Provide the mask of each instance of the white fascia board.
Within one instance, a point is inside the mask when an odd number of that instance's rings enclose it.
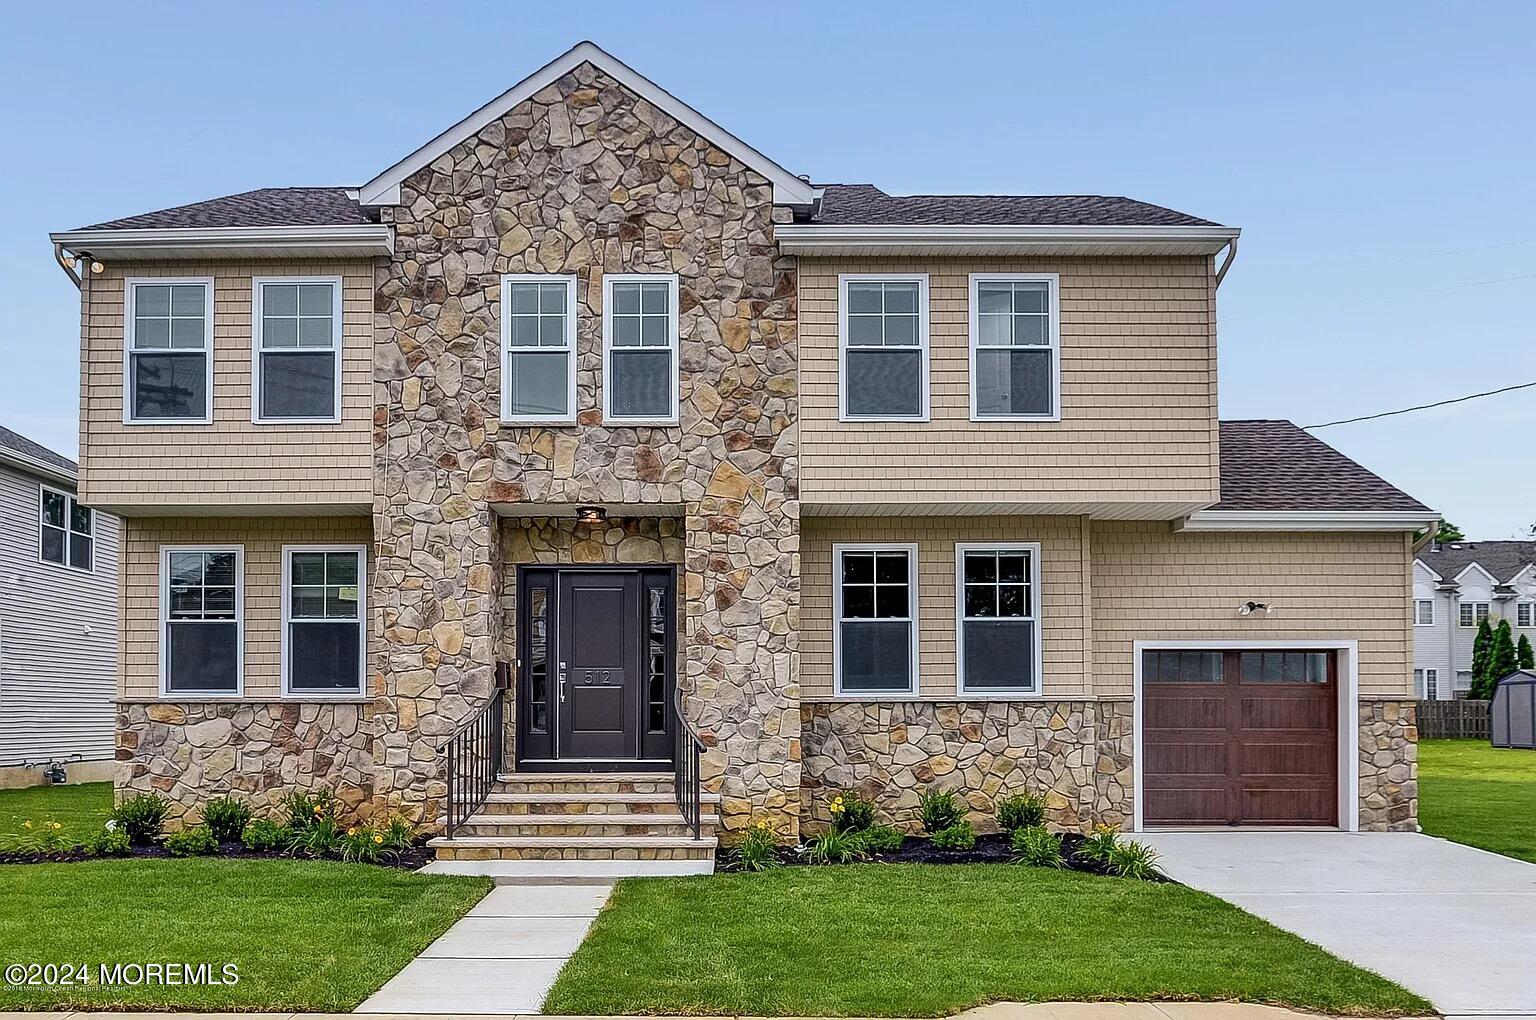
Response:
[[[1428,511],[1261,511],[1203,510],[1190,515],[1174,525],[1176,531],[1417,531],[1440,520],[1440,514]]]
[[[64,484],[73,490],[77,484],[78,478],[76,472],[60,466],[28,456],[20,452],[4,447],[0,447],[0,463],[34,475],[41,476],[55,482]]]
[[[1443,577],[1436,571],[1421,559],[1417,558],[1415,560],[1416,566],[1421,567],[1437,582],[1444,581]]]
[[[1071,226],[1049,225],[896,225],[892,224],[842,225],[798,223],[775,225],[774,232],[782,250],[789,254],[809,254],[856,245],[866,247],[961,249],[974,246],[1019,245],[1097,248],[1116,245],[1176,244],[1208,246],[1212,255],[1239,236],[1241,229],[1221,226]]]
[[[810,205],[818,195],[815,188],[590,41],[583,41],[358,188],[358,200],[365,205],[398,204],[400,183],[586,61],[640,97],[771,181],[776,205]]]
[[[246,250],[280,248],[323,255],[332,252],[385,255],[394,253],[393,227],[380,224],[350,224],[344,225],[79,230],[51,233],[50,240],[75,253],[89,252],[97,256],[146,254],[171,258],[177,251],[204,253],[210,250],[221,250],[235,256]]]
[[[1462,583],[1467,574],[1475,570],[1484,577],[1490,587],[1499,584],[1498,579],[1489,571],[1478,563],[1473,561],[1453,578],[1457,583]]]

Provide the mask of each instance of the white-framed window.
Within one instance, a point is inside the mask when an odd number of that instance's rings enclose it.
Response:
[[[957,689],[958,694],[980,696],[1036,694],[1040,691],[1041,663],[1039,576],[1040,547],[1038,543],[956,543],[955,550]]]
[[[841,420],[926,421],[929,415],[929,309],[927,274],[844,274],[839,276],[839,322],[840,352],[839,375],[840,414]]]
[[[39,560],[89,572],[93,570],[94,511],[77,503],[74,495],[40,485],[39,500]]]
[[[128,424],[209,424],[213,391],[213,282],[212,278],[166,277],[125,279],[123,421]]]
[[[1475,627],[1490,616],[1490,602],[1473,602],[1467,601],[1458,603],[1458,623],[1460,627],[1467,628]]]
[[[1463,693],[1469,691],[1471,686],[1471,670],[1457,670],[1455,677],[1453,691],[1459,693]]]
[[[336,423],[341,420],[342,284],[340,277],[273,277],[253,279],[252,421],[258,423]]]
[[[576,277],[572,275],[510,274],[502,276],[502,422],[571,422],[576,420]]]
[[[1059,275],[1055,274],[971,274],[969,288],[970,393],[972,421],[1007,419],[1055,421],[1060,417]]]
[[[161,546],[160,635],[160,689],[163,696],[239,696],[243,690],[243,545],[225,546]]]
[[[676,424],[678,420],[679,365],[678,360],[678,277],[674,274],[612,274],[604,276],[603,365],[603,411],[605,420],[620,423],[651,424]]]
[[[1516,607],[1516,626],[1522,628],[1530,628],[1536,625],[1536,603],[1530,602],[1519,602]]]
[[[359,545],[284,546],[283,551],[282,671],[284,695],[315,697],[359,696],[363,694],[366,656],[366,547]]]
[[[1421,698],[1425,700],[1436,700],[1438,696],[1438,670],[1433,668],[1414,670],[1415,684]]]
[[[839,695],[861,696],[915,693],[918,689],[918,625],[917,548],[915,544],[862,544],[833,546],[834,643],[834,691]]]
[[[1433,626],[1435,621],[1434,616],[1434,603],[1432,599],[1416,599],[1414,604],[1415,608],[1415,626]]]

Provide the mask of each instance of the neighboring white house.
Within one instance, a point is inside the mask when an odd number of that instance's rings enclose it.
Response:
[[[118,618],[119,519],[75,504],[76,463],[0,426],[0,787],[27,785],[41,780],[41,765],[55,760],[65,765],[71,780],[111,778],[114,742]]]
[[[1484,617],[1509,620],[1517,641],[1522,633],[1536,643],[1536,541],[1487,541],[1435,544],[1419,553],[1414,566],[1414,665],[1416,686],[1422,698],[1445,700],[1465,696],[1471,682],[1470,662],[1477,623]]]

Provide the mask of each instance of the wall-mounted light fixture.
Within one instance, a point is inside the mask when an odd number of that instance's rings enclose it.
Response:
[[[604,507],[596,505],[584,505],[575,507],[575,517],[578,522],[589,525],[596,525],[604,523],[608,517],[607,511]]]
[[[1252,615],[1257,612],[1261,611],[1267,616],[1273,612],[1273,607],[1265,603],[1250,600],[1239,606],[1237,612],[1239,616],[1247,617]]]

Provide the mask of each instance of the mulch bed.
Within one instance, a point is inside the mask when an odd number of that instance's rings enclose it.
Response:
[[[70,863],[93,860],[144,858],[178,859],[163,847],[164,846],[133,847],[130,854],[118,857],[97,856],[78,849],[47,853],[0,853],[0,865],[19,864]],[[334,857],[314,858],[285,851],[252,851],[237,842],[220,843],[217,854],[198,855],[205,858],[339,860]],[[407,870],[416,870],[435,860],[435,852],[423,844],[391,857],[375,862],[375,866]]]

